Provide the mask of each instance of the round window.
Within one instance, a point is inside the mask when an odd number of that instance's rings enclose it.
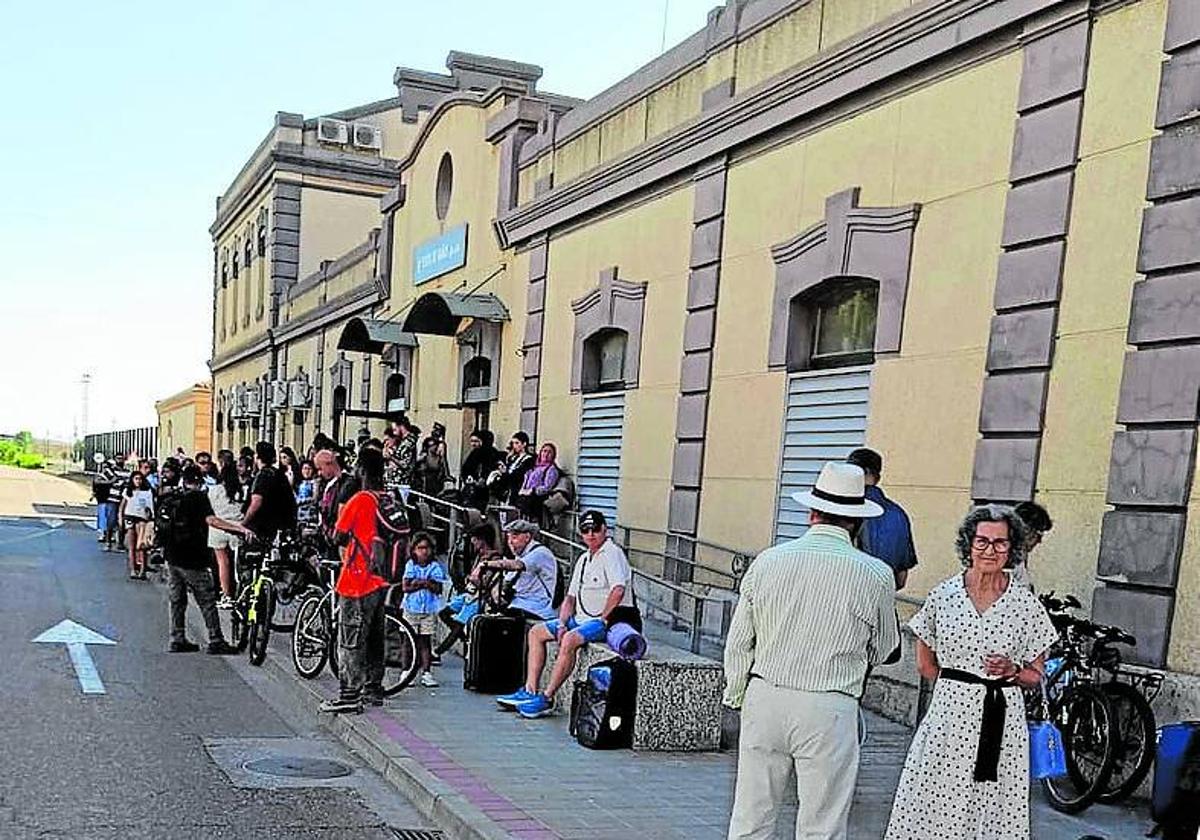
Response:
[[[436,182],[435,203],[436,215],[439,220],[444,220],[448,213],[453,187],[453,166],[450,154],[446,152],[442,157],[439,165]]]

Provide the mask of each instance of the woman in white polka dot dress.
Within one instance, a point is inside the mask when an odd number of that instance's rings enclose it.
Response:
[[[1039,600],[1025,587],[1010,584],[1009,567],[1022,561],[1026,545],[1025,525],[1008,506],[990,505],[972,509],[960,527],[956,545],[966,571],[937,584],[909,625],[917,637],[917,663],[923,677],[936,681],[930,707],[911,744],[884,840],[1028,840],[1029,836],[1029,742],[1021,687],[1037,687],[1043,673],[1043,655],[1058,636]]]

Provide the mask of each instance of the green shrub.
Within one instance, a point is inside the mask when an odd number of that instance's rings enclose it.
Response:
[[[23,469],[39,470],[44,468],[45,465],[42,456],[32,453],[20,453],[16,459],[16,466]]]

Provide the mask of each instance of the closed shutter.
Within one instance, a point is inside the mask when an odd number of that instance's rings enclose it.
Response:
[[[624,392],[584,396],[582,400],[579,452],[576,482],[580,510],[597,509],[604,513],[611,525],[616,522],[620,473],[620,462],[623,437]]]
[[[807,530],[808,509],[798,505],[790,496],[795,492],[811,489],[822,467],[828,461],[843,461],[851,451],[864,445],[867,424],[870,375],[870,368],[853,368],[827,372],[795,374],[789,378],[776,522],[776,542],[797,538]]]

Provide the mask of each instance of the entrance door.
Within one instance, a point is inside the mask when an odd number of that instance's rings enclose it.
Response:
[[[623,438],[624,392],[585,395],[582,400],[578,465],[576,480],[579,510],[596,509],[604,513],[611,525],[617,521],[621,453]]]
[[[808,511],[792,500],[792,493],[811,489],[825,461],[845,460],[851,451],[864,445],[869,408],[870,367],[792,374],[789,378],[775,533],[777,543],[795,538],[807,531]]]

